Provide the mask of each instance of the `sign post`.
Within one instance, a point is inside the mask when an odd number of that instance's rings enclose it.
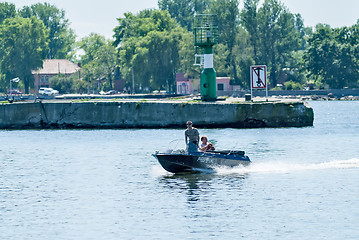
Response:
[[[10,100],[12,100],[12,82],[18,82],[21,80],[17,77],[10,80],[10,93],[9,91],[10,95]]]
[[[256,66],[251,66],[250,68],[250,72],[251,90],[251,99],[252,97],[253,89],[266,89],[266,97],[268,101],[268,95],[267,76],[267,69],[266,65],[258,65]]]

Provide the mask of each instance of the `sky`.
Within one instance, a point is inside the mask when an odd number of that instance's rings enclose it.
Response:
[[[91,33],[97,33],[111,39],[113,34],[113,30],[118,24],[117,18],[122,17],[124,13],[129,12],[135,13],[147,8],[158,8],[157,4],[158,0],[103,0],[99,1],[93,0],[49,0],[45,1],[37,0],[5,0],[6,2],[13,3],[19,8],[40,2],[47,2],[56,6],[57,8],[65,10],[66,17],[71,23],[70,27],[75,31],[76,35],[80,38],[87,36]],[[300,13],[303,17],[305,26],[314,26],[318,23],[324,23],[328,24],[332,27],[353,26],[359,18],[359,0],[353,0],[282,0],[281,2],[293,13]],[[240,6],[242,6],[243,0],[240,0]]]

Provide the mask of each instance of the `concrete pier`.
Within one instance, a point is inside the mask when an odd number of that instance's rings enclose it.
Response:
[[[8,104],[4,103],[0,104],[0,129],[16,129],[71,128],[183,128],[186,121],[191,120],[196,127],[205,127],[209,128],[218,127],[248,128],[269,127],[301,127],[313,125],[314,114],[312,108],[302,101],[293,100],[291,101],[257,101],[252,102],[238,101],[227,101],[207,102],[196,101],[124,100],[113,100],[111,101],[59,101],[39,102],[35,103],[31,102],[23,102]]]

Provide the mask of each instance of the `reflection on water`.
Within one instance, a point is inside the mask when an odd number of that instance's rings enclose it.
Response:
[[[225,176],[214,173],[197,173],[195,174],[178,174],[164,175],[157,178],[158,182],[158,186],[162,187],[167,194],[168,203],[172,202],[172,206],[179,208],[185,220],[184,224],[189,231],[198,234],[197,238],[192,235],[193,239],[203,238],[203,235],[215,237],[219,240],[222,235],[220,229],[235,229],[237,220],[243,214],[242,209],[245,204],[243,197],[245,177],[238,175]],[[226,217],[231,214],[230,218]]]
[[[245,179],[245,175],[238,174],[234,174],[231,176],[225,176],[216,172],[212,173],[192,173],[174,174],[166,175],[158,177],[160,185],[169,190],[176,190],[183,194],[187,195],[187,202],[195,202],[200,200],[206,197],[206,195],[211,195],[217,192],[218,187],[222,185],[222,187],[240,190],[238,187],[241,186],[242,181]]]
[[[159,179],[160,182],[164,187],[172,190],[175,189],[187,195],[188,200],[186,201],[191,202],[200,200],[200,194],[204,192],[203,190],[206,189],[210,188],[210,181],[206,181],[210,178],[208,174],[192,174],[188,173],[190,174],[178,174],[170,176],[165,176]]]

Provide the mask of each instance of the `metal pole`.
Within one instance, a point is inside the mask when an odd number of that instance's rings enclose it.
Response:
[[[252,67],[250,67],[250,80],[251,94],[251,100],[253,98],[253,94],[252,96],[253,90],[253,86],[252,85],[253,81],[252,77],[253,79]]]
[[[12,99],[12,78],[10,81],[10,99]]]
[[[12,82],[18,82],[21,80],[17,77],[10,80],[10,99],[8,100],[12,100]]]
[[[135,86],[134,77],[134,73],[133,66],[131,70],[132,76],[132,94],[135,94]]]
[[[87,93],[89,96],[90,92],[90,81],[91,83],[90,78],[90,74],[88,68],[87,70],[88,74],[87,79],[88,77],[88,82]]]

